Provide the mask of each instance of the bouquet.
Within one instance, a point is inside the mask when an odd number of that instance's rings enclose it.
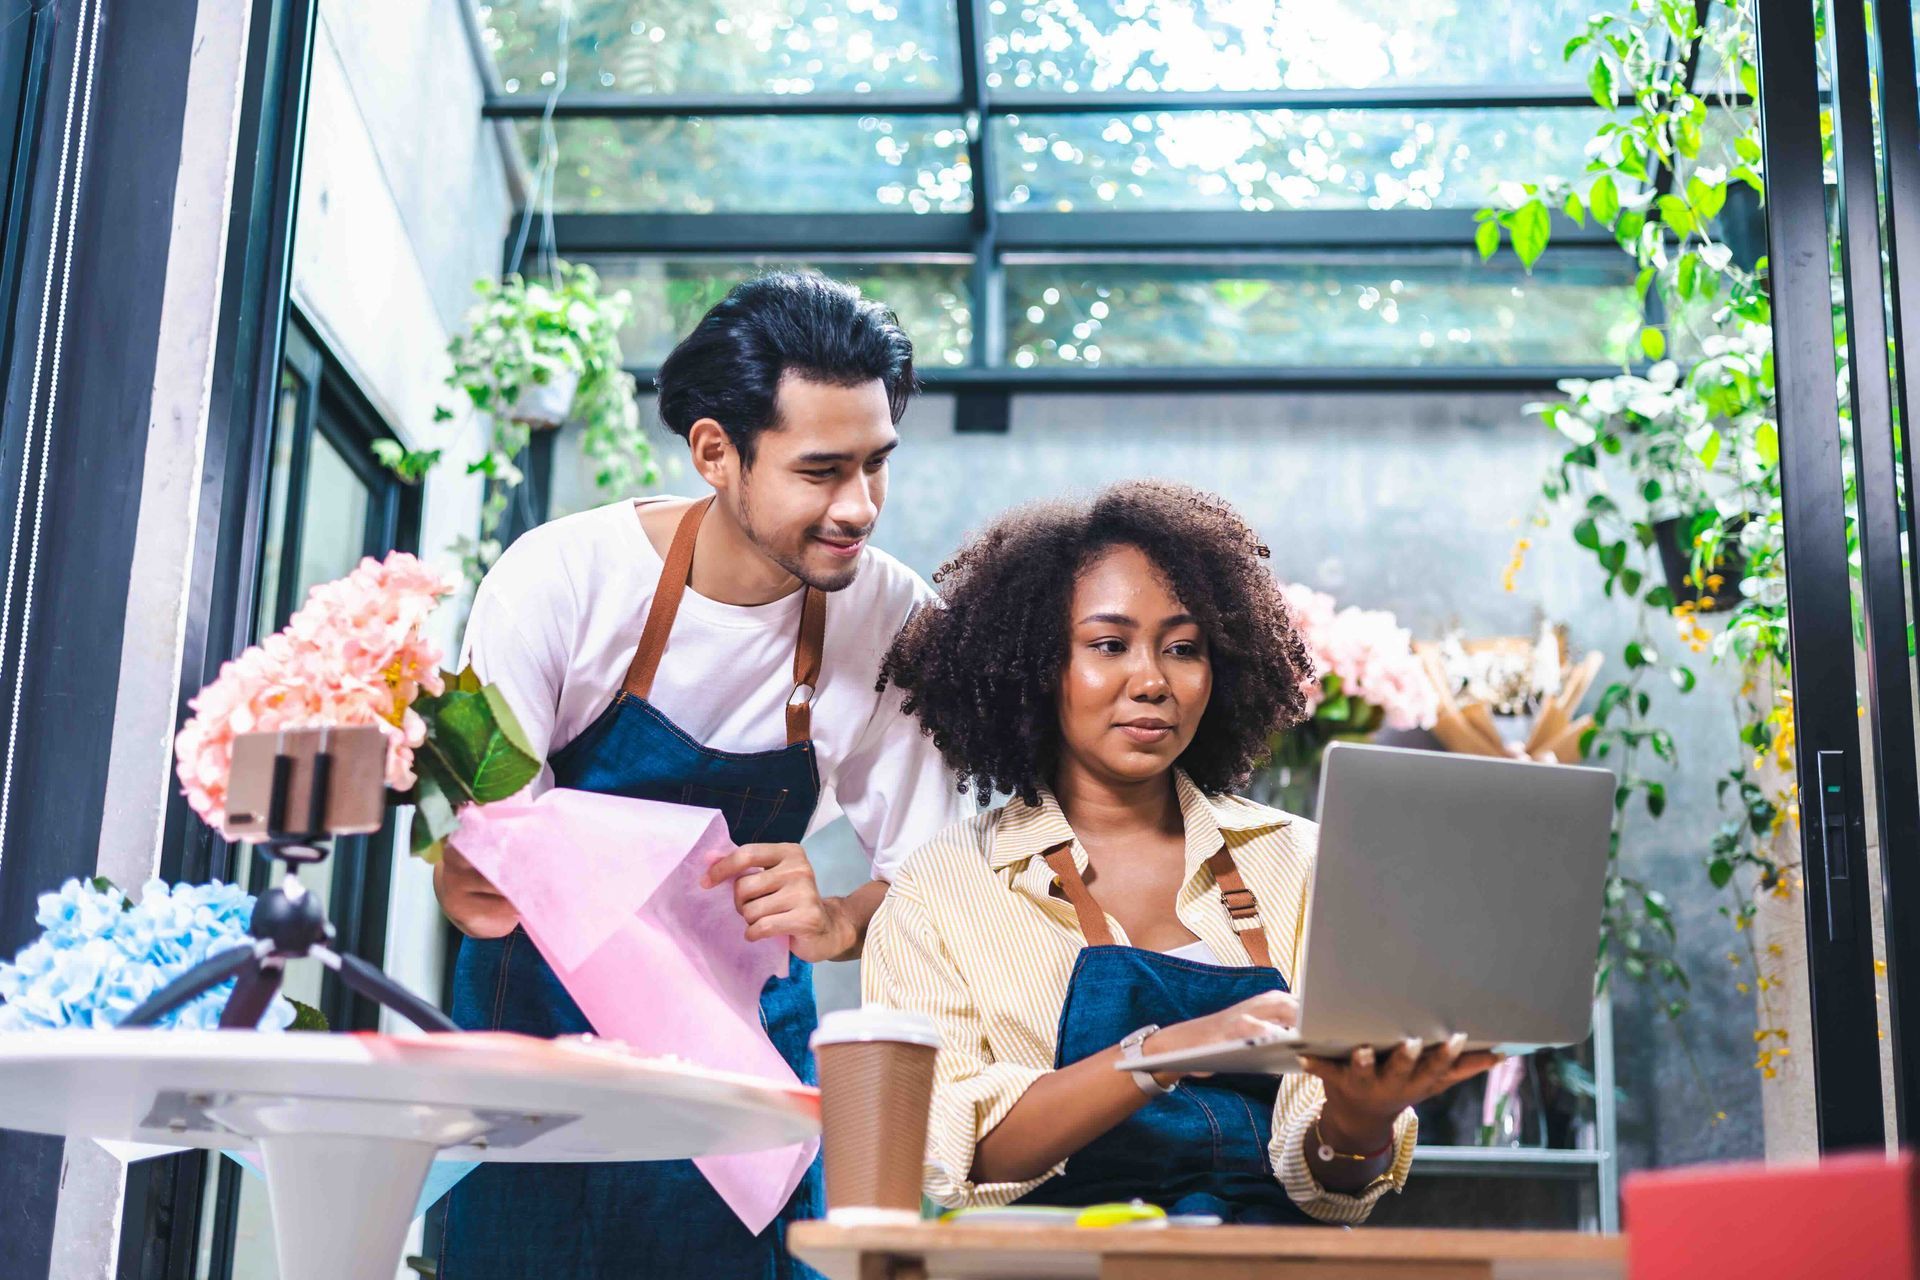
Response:
[[[0,964],[0,1032],[71,1028],[109,1028],[168,983],[216,953],[251,943],[246,930],[255,899],[235,885],[219,884],[171,886],[156,878],[146,884],[136,905],[104,879],[87,882],[69,880],[57,891],[39,896],[36,920],[43,933],[11,962]],[[160,1020],[161,1028],[215,1029],[234,982],[228,981]],[[259,1028],[274,1031],[317,1024],[318,1012],[276,995]]]
[[[1582,741],[1592,727],[1593,717],[1574,714],[1602,664],[1601,654],[1589,653],[1578,665],[1567,662],[1563,634],[1545,623],[1537,640],[1515,637],[1466,640],[1450,635],[1436,648],[1422,648],[1419,656],[1440,706],[1433,728],[1442,745],[1451,752],[1567,763],[1582,759]],[[1511,742],[1501,732],[1495,717],[1519,718],[1532,716],[1524,742]]]
[[[1272,761],[1278,766],[1297,771],[1312,771],[1328,744],[1340,738],[1361,739],[1382,728],[1409,729],[1432,727],[1439,701],[1413,648],[1411,635],[1390,612],[1338,606],[1331,596],[1299,584],[1282,584],[1281,591],[1294,627],[1301,633],[1312,659],[1313,672],[1306,686],[1309,719],[1274,736]]]
[[[344,579],[316,586],[285,628],[223,665],[218,677],[189,703],[194,714],[176,738],[177,773],[191,807],[212,827],[224,825],[227,778],[235,735],[286,728],[377,725],[387,740],[386,781],[398,800],[415,805],[412,851],[432,861],[457,824],[456,810],[465,804],[505,799],[528,785],[541,767],[503,696],[468,670],[457,674],[440,672],[441,650],[425,633],[426,621],[453,585],[411,555],[395,551],[382,560],[366,559]]]

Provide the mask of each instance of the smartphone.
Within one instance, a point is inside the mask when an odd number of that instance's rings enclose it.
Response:
[[[281,829],[312,836],[362,834],[380,830],[386,811],[385,769],[387,750],[385,735],[374,725],[338,728],[308,728],[237,735],[234,740],[223,835],[232,841],[259,841],[268,838],[276,760],[284,755],[288,762],[286,802],[279,817]],[[331,758],[319,831],[305,831],[311,822],[316,760],[323,752]]]

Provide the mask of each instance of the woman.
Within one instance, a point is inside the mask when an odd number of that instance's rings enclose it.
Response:
[[[1138,483],[1111,488],[1086,505],[1045,504],[1013,511],[972,540],[938,576],[946,607],[923,610],[900,636],[882,669],[966,786],[1013,795],[1010,803],[949,828],[907,860],[872,926],[862,970],[865,1000],[928,1013],[943,1030],[926,1168],[926,1194],[947,1207],[1012,1203],[1075,1205],[1141,1198],[1178,1213],[1211,1213],[1238,1222],[1361,1221],[1384,1191],[1404,1186],[1416,1137],[1411,1105],[1493,1065],[1492,1054],[1463,1054],[1461,1040],[1310,1062],[1308,1075],[1212,1078],[1114,1070],[1117,1061],[1293,1026],[1299,1005],[1288,985],[1297,964],[1316,834],[1313,824],[1233,796],[1276,732],[1301,720],[1312,667],[1251,529],[1219,498],[1172,484]]]

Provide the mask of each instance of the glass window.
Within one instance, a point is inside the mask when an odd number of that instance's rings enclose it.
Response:
[[[570,90],[613,93],[713,93],[900,92],[954,94],[959,82],[954,0],[574,0],[568,33]],[[560,7],[556,0],[498,0],[477,8],[485,38],[505,93],[542,93],[552,88],[559,41]]]
[[[972,207],[972,178],[965,132],[959,117],[915,116],[754,116],[560,119],[555,125],[559,153],[553,205],[558,212],[650,212],[700,214],[719,212],[965,212]],[[539,123],[523,120],[518,131],[531,168],[537,164]]]
[[[924,368],[965,364],[973,337],[973,319],[967,290],[969,263],[965,258],[903,261],[897,260],[813,259],[804,262],[698,258],[607,257],[589,259],[608,287],[626,288],[634,295],[633,317],[621,335],[623,354],[630,364],[646,368],[656,367],[675,343],[736,283],[775,268],[817,270],[891,306],[914,343],[917,364]]]
[[[993,0],[985,52],[988,89],[1179,91],[1577,82],[1581,73],[1568,68],[1560,55],[1566,38],[1581,29],[1594,6],[1586,0],[1536,0],[1522,5],[1461,0]]]
[[[1541,262],[1530,277],[1516,267],[1482,264],[1470,253],[1394,258],[1373,254],[1266,256],[1225,263],[1216,258],[1093,261],[1070,258],[1008,258],[1008,359],[1017,367],[1076,365],[1161,367],[1184,365],[1286,367],[1546,366],[1619,362],[1638,326],[1630,277],[1613,258],[1567,255]]]
[[[996,196],[1002,209],[1084,210],[1145,208],[1267,211],[1304,208],[1384,209],[1481,206],[1503,179],[1579,175],[1585,168],[1583,145],[1599,124],[1598,110],[1481,108],[1452,110],[1158,111],[995,118],[993,123]]]
[[[306,380],[289,368],[282,371],[274,428],[263,542],[260,564],[261,584],[257,601],[257,634],[265,635],[277,629],[280,619],[280,583],[286,528],[286,506],[300,417],[309,389]]]

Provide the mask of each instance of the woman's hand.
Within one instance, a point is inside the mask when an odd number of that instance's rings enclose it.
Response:
[[[1403,1110],[1492,1067],[1500,1057],[1490,1052],[1463,1053],[1465,1037],[1458,1035],[1423,1051],[1418,1040],[1409,1040],[1380,1056],[1370,1047],[1360,1047],[1345,1061],[1313,1057],[1302,1058],[1305,1069],[1322,1081],[1327,1098],[1321,1117],[1321,1138],[1336,1150],[1354,1155],[1374,1151],[1391,1141],[1394,1122]]]
[[[1260,994],[1213,1014],[1179,1023],[1161,1030],[1148,1037],[1142,1045],[1142,1054],[1151,1055],[1264,1036],[1297,1026],[1300,1008],[1298,998],[1285,992],[1274,991]],[[1163,1084],[1187,1075],[1202,1077],[1211,1073],[1175,1071],[1155,1072]]]

